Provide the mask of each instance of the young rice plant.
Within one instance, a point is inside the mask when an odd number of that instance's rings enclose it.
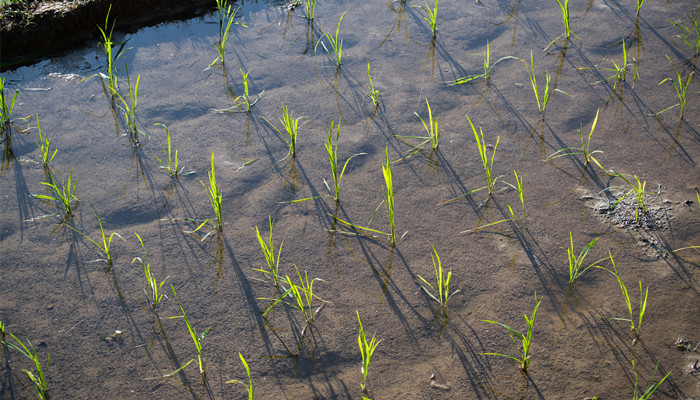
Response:
[[[525,334],[522,334],[516,331],[512,328],[502,323],[489,320],[482,320],[482,321],[502,326],[507,330],[513,343],[519,346],[520,355],[516,357],[499,353],[481,353],[485,355],[494,355],[509,358],[519,363],[523,372],[527,375],[530,362],[530,350],[532,335],[532,331],[537,310],[542,300],[538,299],[535,291],[535,306],[531,317],[529,317],[525,314],[522,315],[526,322],[528,328]],[[520,346],[518,343],[520,340]]]
[[[37,393],[38,399],[47,400],[50,398],[45,373],[49,366],[50,359],[50,355],[47,355],[47,360],[45,366],[41,362],[35,349],[28,339],[26,345],[12,333],[6,332],[13,338],[14,338],[18,345],[4,341],[3,342],[5,345],[18,351],[23,355],[30,359],[34,364],[34,370],[31,371],[27,369],[23,370],[31,380]]]
[[[443,309],[447,309],[447,303],[450,297],[461,291],[459,289],[450,293],[450,285],[452,268],[445,275],[440,258],[434,246],[433,247],[433,254],[431,254],[432,263],[433,263],[436,280],[436,285],[434,286],[421,276],[419,274],[418,277],[427,287],[421,284],[419,284],[428,296],[437,302]]]
[[[358,343],[362,357],[361,374],[362,372],[361,388],[363,392],[367,392],[367,379],[370,362],[373,354],[381,340],[376,340],[376,332],[372,337],[368,343],[360,318],[359,311],[356,311],[358,322],[360,328],[358,338]]]

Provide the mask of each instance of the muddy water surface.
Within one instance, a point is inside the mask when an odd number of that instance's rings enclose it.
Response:
[[[690,84],[683,122],[677,108],[653,116],[678,101],[670,84],[659,82],[676,74],[667,54],[687,77],[698,63],[668,20],[681,18],[695,2],[646,1],[637,20],[634,4],[597,0],[571,3],[571,40],[544,48],[564,30],[556,2],[526,1],[440,2],[435,42],[420,8],[372,1],[318,3],[313,25],[301,17],[305,12],[261,4],[246,4],[228,42],[225,65],[208,66],[216,57],[217,15],[114,36],[127,41],[125,56],[132,82],[140,75],[136,114],[141,146],[126,137],[121,112],[117,121],[98,77],[81,80],[106,68],[96,41],[61,57],[5,73],[10,90],[19,89],[15,125],[30,132],[11,136],[14,157],[0,177],[0,318],[8,331],[35,344],[40,357],[52,356],[46,375],[51,395],[58,398],[243,398],[244,387],[227,381],[247,379],[238,352],[249,362],[256,398],[359,398],[362,394],[356,309],[367,333],[381,339],[369,369],[368,397],[379,399],[418,398],[631,398],[634,388],[633,361],[643,386],[659,364],[654,381],[671,372],[655,394],[657,398],[700,398],[700,381],[691,366],[700,356],[693,348],[700,340],[699,251],[669,251],[700,244],[698,96],[697,81]],[[108,233],[119,232],[112,241],[113,267],[107,269],[94,245],[76,232],[57,225],[56,208],[27,195],[43,193],[45,177],[37,147],[36,114],[57,153],[51,166],[55,177],[72,172],[80,202],[70,226],[96,240],[100,236],[93,205]],[[295,265],[314,282],[316,322],[308,328],[301,311],[281,302],[262,317],[278,293],[268,276],[254,270],[266,263],[253,227],[268,238],[268,215],[274,219],[273,239],[280,250],[280,273],[298,282]],[[569,287],[567,253],[571,233],[576,254],[597,237],[585,265],[612,255],[622,280],[629,288],[636,319],[638,282],[650,291],[638,340],[623,319],[629,315],[615,275],[593,268]],[[386,194],[382,169],[387,151],[392,164],[397,244],[392,248],[385,235],[359,236],[331,216],[365,226]],[[488,40],[492,64],[506,55],[529,61],[531,49],[541,94],[547,70],[555,91],[542,122],[524,61],[508,58],[496,64],[488,81],[479,78],[470,85],[448,86],[457,78],[480,73]],[[542,300],[534,324],[529,375],[522,374],[516,361],[483,353],[520,354],[505,329],[482,320],[500,321],[523,333],[535,304],[534,292]],[[2,361],[2,398],[29,398],[26,359],[12,349]],[[433,283],[432,245],[446,269],[453,269],[447,317],[419,287],[420,276]],[[144,310],[146,281],[137,260],[145,256],[135,233],[143,239],[154,275],[165,282],[160,325]],[[187,233],[214,214],[204,189],[213,154],[222,195],[223,231],[198,240],[213,228]],[[337,157],[343,162],[357,152],[345,171],[337,204],[328,194],[333,179],[324,147],[331,121],[341,122]],[[611,212],[608,207],[630,189],[622,178],[609,176],[607,169],[646,182],[647,224],[636,224],[632,195]],[[198,334],[211,327],[202,342],[207,375],[204,386],[195,362],[167,379],[197,352],[181,315],[170,284]],[[280,128],[281,102],[302,120],[295,159],[271,123]],[[442,131],[438,151],[411,151],[422,140],[397,136],[426,136],[418,115],[427,120],[426,98]],[[467,116],[484,135],[498,180],[492,197],[483,189],[487,179]],[[347,10],[339,29],[343,42],[342,67],[337,69],[317,43],[321,32],[334,33],[341,14]],[[639,77],[614,86],[607,69],[622,61],[622,38],[638,64]],[[184,174],[174,181],[159,167],[166,141],[163,126],[167,125]],[[562,148],[580,146],[579,129],[587,135],[600,110],[590,145],[597,163],[586,164],[582,154],[546,159]],[[247,71],[250,96],[264,92],[249,114],[212,111],[231,107],[244,90],[240,69]],[[382,101],[375,110],[368,96],[367,60]],[[373,230],[390,231],[382,205],[371,220]],[[516,191],[514,170],[523,178],[526,223]],[[119,59],[120,92],[127,94],[125,67]],[[686,352],[674,344],[679,337],[691,344]],[[469,231],[505,219],[511,220]]]

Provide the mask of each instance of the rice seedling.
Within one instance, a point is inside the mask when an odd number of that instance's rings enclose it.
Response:
[[[253,269],[255,270],[272,276],[275,286],[278,287],[279,283],[279,258],[281,254],[281,250],[283,245],[283,241],[281,242],[277,253],[277,257],[275,259],[274,245],[272,237],[273,225],[273,221],[269,215],[269,244],[265,242],[261,235],[257,226],[255,228],[257,238],[265,257],[267,265],[267,270],[263,268],[257,269]]]
[[[500,176],[494,178],[492,173],[493,171],[493,163],[498,144],[500,140],[498,136],[489,161],[487,150],[488,146],[485,140],[481,127],[478,134],[468,115],[466,116],[473,131],[478,148],[483,167],[485,171],[487,179],[487,186],[476,190],[480,190],[486,188],[488,189],[489,195],[493,195],[495,185]]]
[[[634,197],[637,204],[635,215],[635,221],[637,221],[639,216],[639,211],[645,212],[647,210],[646,205],[644,200],[645,194],[646,181],[641,181],[635,174],[634,178],[637,184],[632,183],[631,181],[621,174],[611,170],[609,172],[611,176],[615,176],[619,177],[625,181],[630,188],[630,190],[613,203],[610,208],[614,209],[616,205],[626,198],[629,194],[634,193]]]
[[[302,312],[308,326],[313,325],[316,315],[321,307],[318,307],[315,311],[313,301],[315,298],[323,302],[325,302],[313,293],[313,285],[315,281],[327,282],[319,278],[314,278],[309,280],[307,271],[304,271],[303,278],[297,266],[295,265],[295,270],[299,279],[300,285],[295,284],[289,276],[285,275],[283,282],[290,286],[281,296],[276,299],[265,299],[268,300],[274,300],[268,307],[262,315],[264,316],[279,303],[282,302]],[[285,301],[286,297],[290,297],[292,301]],[[302,332],[306,329],[305,327]]]
[[[337,143],[339,138],[341,122],[339,121],[335,138],[335,146],[333,143],[333,135],[332,135],[334,124],[334,120],[332,120],[328,134],[328,140],[325,145],[329,158],[334,185],[334,198],[336,202],[339,202],[339,192],[340,184],[346,168],[348,164],[354,157],[367,154],[365,153],[357,153],[348,158],[338,174],[338,171]],[[327,182],[326,185],[328,187]]]
[[[638,380],[639,378],[636,369],[635,361],[632,359],[632,372],[634,376],[634,385],[633,400],[646,400],[650,399],[653,394],[658,388],[668,377],[672,373],[669,371],[662,379],[655,383],[654,378],[658,370],[659,365],[657,363],[653,372],[650,378],[645,387],[640,387]]]
[[[143,289],[146,296],[146,303],[149,312],[153,314],[155,318],[158,318],[158,313],[160,304],[164,296],[161,289],[168,277],[159,283],[158,282],[155,276],[151,271],[150,265],[144,243],[139,235],[135,233],[144,251],[144,258],[136,257],[132,260],[132,264],[137,261],[140,263],[147,283],[147,289]]]
[[[143,133],[136,127],[136,119],[135,110],[137,105],[138,95],[138,90],[140,79],[140,75],[138,75],[135,85],[133,87],[129,75],[127,63],[125,59],[125,67],[129,97],[129,101],[127,102],[122,95],[117,92],[116,94],[121,102],[122,106],[120,107],[124,113],[126,128],[133,143],[137,145],[140,144],[139,133]]]
[[[121,239],[124,240],[117,232],[113,232],[108,238],[105,232],[99,215],[92,204],[91,206],[97,218],[100,230],[101,238],[101,243],[91,238],[82,232],[70,226],[69,227],[87,239],[95,245],[104,258],[96,260],[94,261],[103,261],[107,263],[108,269],[111,268],[113,261],[111,251],[111,244],[112,240],[115,235]]]
[[[427,5],[420,6],[418,5],[412,5],[412,7],[417,7],[423,10],[426,14],[426,16],[422,18],[427,21],[433,34],[433,40],[437,37],[438,32],[437,21],[437,12],[438,0],[435,0],[434,10]]]
[[[428,124],[424,121],[420,115],[415,112],[414,113],[421,121],[428,135],[425,143],[430,142],[430,145],[433,150],[437,150],[439,144],[439,140],[441,135],[441,131],[438,126],[438,117],[433,118],[433,114],[429,103],[426,97],[426,103],[429,113]]]
[[[627,49],[624,36],[621,43],[622,44],[623,56],[621,63],[618,65],[614,60],[610,59],[608,60],[613,63],[613,68],[592,68],[584,67],[578,68],[579,70],[594,69],[602,71],[606,71],[613,72],[613,74],[595,83],[600,83],[607,82],[612,79],[613,81],[613,91],[616,91],[618,85],[620,85],[622,91],[622,86],[626,80],[626,74],[628,69],[631,68],[633,73],[632,84],[633,88],[636,80],[639,76],[638,69],[639,62],[634,58],[628,56]]]
[[[291,305],[302,312],[308,325],[313,325],[316,313],[313,309],[313,302],[314,298],[321,299],[313,293],[313,284],[317,281],[326,282],[319,278],[315,278],[309,280],[307,271],[305,269],[303,278],[297,266],[295,264],[295,269],[301,285],[294,284],[289,276],[286,276],[287,283],[291,288],[286,292],[291,295],[294,301]]]
[[[676,81],[672,78],[667,78],[661,81],[659,84],[660,85],[667,81],[671,83],[676,93],[680,102],[657,113],[657,115],[669,110],[677,106],[681,107],[680,108],[680,119],[682,120],[684,117],[684,113],[686,97],[686,94],[689,86],[695,73],[694,69],[689,75],[688,75],[684,83],[682,79],[681,72],[674,63],[668,55],[666,55],[667,59],[671,62],[676,72]]]
[[[695,55],[700,55],[700,25],[697,20],[700,16],[700,6],[695,10],[690,10],[684,15],[687,17],[687,21],[683,21],[683,17],[676,21],[668,20],[682,32],[674,36],[680,39],[689,47],[693,50]]]
[[[433,118],[433,112],[426,97],[426,102],[429,114],[427,123],[418,113],[414,112],[414,113],[421,121],[428,136],[419,136],[393,135],[397,137],[408,139],[422,139],[423,141],[409,150],[406,155],[399,160],[400,161],[412,156],[423,148],[425,145],[430,144],[431,150],[436,151],[439,144],[439,140],[442,132],[439,128],[437,117]]]
[[[0,135],[10,128],[11,120],[11,116],[18,94],[18,90],[15,90],[12,100],[8,104],[6,95],[5,94],[5,78],[0,76],[0,122],[1,124]]]
[[[157,123],[154,125],[161,125],[165,129],[167,141],[167,148],[163,150],[164,156],[162,160],[156,156],[156,158],[159,162],[161,164],[160,168],[164,169],[172,178],[178,178],[178,175],[184,171],[185,167],[179,168],[178,152],[176,149],[173,155],[171,147],[171,142],[169,130],[167,126],[161,123]]]
[[[207,191],[208,197],[215,213],[217,224],[216,222],[216,227],[219,232],[223,231],[223,226],[221,214],[221,210],[222,194],[217,184],[215,174],[214,153],[212,150],[211,163],[211,169],[208,173],[209,185],[208,187],[204,182],[200,181]],[[200,227],[204,225],[203,223]],[[198,227],[195,231],[199,229]]]
[[[607,171],[592,155],[598,153],[603,153],[603,151],[598,150],[590,151],[590,144],[593,133],[597,123],[599,113],[599,109],[598,109],[587,139],[585,143],[582,134],[581,128],[579,129],[580,147],[568,147],[557,151],[546,158],[545,161],[546,161],[560,157],[580,154],[584,155],[585,165],[588,165],[592,161],[603,170],[607,172]]]
[[[366,96],[369,96],[373,103],[375,107],[379,107],[379,98],[381,94],[382,93],[375,89],[371,75],[370,66],[369,60],[368,59],[367,66],[367,72],[369,80],[369,91]]]
[[[217,7],[219,15],[219,39],[216,45],[218,56],[210,65],[215,64],[219,59],[223,65],[225,62],[225,56],[226,46],[231,26],[234,22],[240,7],[233,8],[231,5],[228,5],[228,0],[216,0]],[[248,27],[247,26],[236,21],[235,23],[244,27]]]
[[[534,70],[534,65],[533,54],[531,50],[531,61],[529,69],[526,62],[526,67],[533,90],[535,94],[538,106],[538,110],[540,111],[540,120],[544,122],[545,116],[546,107],[551,96],[555,90],[560,92],[566,94],[566,93],[557,89],[550,90],[550,75],[547,70],[545,73],[546,82],[542,96],[542,98],[540,98],[539,90]]]
[[[263,117],[280,135],[287,144],[289,148],[287,155],[279,161],[281,161],[290,156],[294,159],[296,158],[296,149],[298,129],[306,123],[299,124],[300,120],[304,118],[303,116],[295,119],[293,117],[293,112],[290,112],[282,102],[282,116],[279,120],[285,130],[286,135],[281,132],[277,127],[268,120]]]
[[[523,187],[523,175],[518,175],[517,171],[514,170],[514,174],[516,182],[516,185],[512,185],[506,182],[506,184],[516,190],[519,199],[521,203],[523,215],[523,227],[527,230],[527,224],[525,204],[524,200]],[[509,210],[514,220],[519,221],[516,217],[509,204],[507,204]]]
[[[569,40],[570,36],[573,32],[570,29],[569,1],[567,0],[559,1],[561,0],[556,0],[556,1],[560,8],[562,15],[562,20],[563,18],[565,32],[556,38],[545,47],[545,51],[553,44],[563,37],[567,40]]]
[[[434,246],[432,246],[433,250],[433,254],[431,254],[431,259],[434,267],[434,271],[436,279],[436,285],[434,286],[425,279],[419,275],[418,276],[422,282],[426,284],[427,287],[419,283],[421,289],[423,289],[428,296],[437,302],[442,308],[446,309],[449,298],[461,290],[457,290],[450,293],[451,269],[445,275],[440,258]]]
[[[31,371],[27,369],[23,370],[32,382],[39,399],[46,400],[50,398],[45,375],[46,370],[48,370],[50,359],[50,355],[47,354],[47,358],[45,366],[43,364],[39,359],[39,357],[35,349],[28,339],[26,345],[12,333],[6,332],[13,338],[14,338],[18,345],[2,340],[5,345],[18,351],[23,355],[30,359],[34,364],[34,370]]]
[[[61,221],[63,223],[67,222],[72,216],[79,203],[79,200],[76,195],[77,182],[73,182],[72,178],[73,172],[73,168],[67,178],[62,173],[62,178],[60,182],[57,181],[50,175],[48,180],[51,182],[39,182],[48,188],[50,194],[31,194],[30,197],[40,199],[47,202],[52,201],[57,202],[53,205],[64,212],[64,216]]]
[[[607,270],[614,274],[621,290],[629,313],[629,318],[611,318],[615,320],[629,322],[630,326],[630,330],[634,332],[637,338],[640,334],[640,331],[647,304],[648,292],[648,286],[644,292],[641,281],[639,281],[640,301],[639,299],[638,315],[635,316],[628,290],[627,289],[619,274],[611,254],[609,257],[615,272]],[[635,320],[637,320],[637,324],[635,324]]]
[[[382,166],[382,168],[386,186],[386,196],[384,200],[385,211],[390,225],[390,235],[392,248],[396,245],[395,235],[394,206],[393,183],[391,169],[391,165],[388,154],[388,149],[385,149],[386,157],[385,165]]]
[[[569,285],[572,286],[585,272],[591,268],[603,268],[598,265],[601,261],[608,259],[608,257],[596,261],[585,267],[583,267],[583,263],[586,256],[593,247],[599,238],[595,238],[582,249],[577,257],[575,253],[572,235],[570,231],[570,246],[567,250],[567,255],[569,267]]]
[[[636,16],[638,17],[640,13],[641,8],[645,0],[637,0],[636,3],[637,3],[636,10]]]
[[[525,314],[522,314],[528,327],[526,333],[522,334],[516,331],[512,328],[502,323],[489,320],[482,320],[482,322],[486,322],[502,326],[507,330],[512,341],[519,347],[520,355],[516,357],[499,353],[481,353],[485,355],[494,355],[509,358],[519,363],[523,372],[527,375],[530,362],[530,350],[532,335],[532,330],[537,310],[541,302],[541,297],[538,301],[535,290],[535,306],[531,317],[529,317]],[[520,345],[516,342],[516,338],[520,341]]]
[[[248,400],[254,400],[254,394],[252,380],[249,366],[245,359],[239,351],[239,357],[246,371],[248,378],[248,383],[238,380],[234,379],[226,382],[227,383],[233,383],[240,384],[246,387],[246,391],[248,395]]]
[[[491,65],[490,62],[490,45],[487,39],[486,51],[482,53],[477,53],[474,55],[483,55],[483,73],[479,74],[469,75],[459,78],[449,85],[457,85],[471,83],[478,79],[482,79],[489,83],[490,80],[491,72],[494,67],[500,62],[509,59],[514,59],[522,61],[520,58],[512,56],[506,56],[501,58],[496,61]]]
[[[50,145],[51,139],[44,135],[42,130],[40,126],[38,114],[37,116],[37,128],[39,135],[39,140],[37,143],[40,153],[42,160],[43,167],[47,171],[49,170],[50,164],[57,152],[56,148],[52,154],[50,150]]]
[[[373,354],[381,340],[376,340],[376,332],[372,337],[368,343],[361,321],[359,314],[359,311],[356,311],[358,322],[360,328],[358,338],[358,343],[362,358],[361,372],[362,376],[361,385],[362,392],[367,392],[367,377],[371,359]]]
[[[315,12],[315,8],[317,0],[304,0],[305,17],[307,20],[312,21],[314,20]]]
[[[106,56],[107,62],[107,75],[101,74],[100,75],[107,78],[110,92],[110,95],[113,96],[117,94],[118,86],[118,77],[117,73],[116,60],[124,47],[125,43],[122,43],[119,49],[115,52],[113,52],[113,47],[118,43],[112,42],[112,36],[115,24],[114,20],[110,29],[109,24],[109,15],[111,11],[111,3],[105,19],[104,29],[98,25],[98,27],[103,39],[101,45]]]
[[[347,10],[341,15],[341,16],[338,22],[337,27],[335,32],[335,36],[330,36],[327,32],[323,35],[328,41],[332,51],[329,51],[325,44],[322,40],[318,41],[315,47],[317,48],[318,44],[320,43],[329,57],[335,64],[338,69],[342,64],[342,50],[343,40],[339,38],[339,30],[340,24]]]
[[[197,350],[197,358],[193,358],[186,363],[181,367],[175,371],[162,377],[169,377],[179,372],[196,360],[203,383],[206,379],[205,365],[202,356],[203,351],[202,342],[205,337],[210,330],[212,326],[208,327],[201,335],[198,335],[196,330],[190,323],[183,308],[180,303],[176,293],[175,288],[171,285],[172,292],[179,308],[188,330]],[[180,318],[180,316],[173,316],[172,318]]]

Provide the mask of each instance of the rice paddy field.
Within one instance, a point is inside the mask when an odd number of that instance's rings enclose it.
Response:
[[[213,6],[206,16],[124,31],[108,22],[96,28],[94,39],[53,58],[2,72],[4,95],[0,204],[0,318],[4,340],[0,360],[0,398],[305,399],[700,399],[700,146],[697,65],[700,9],[695,1],[583,1],[530,0],[416,1],[331,0],[290,4],[258,2]]]

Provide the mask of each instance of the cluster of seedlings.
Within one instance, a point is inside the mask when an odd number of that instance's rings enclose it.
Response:
[[[281,307],[296,309],[304,323],[299,326],[299,349],[305,337],[312,337],[317,315],[327,302],[314,293],[314,284],[325,281],[296,266],[291,277],[280,270],[280,257],[284,241],[277,246],[273,240],[273,217],[268,216],[269,233],[266,239],[256,225],[254,230],[266,264],[253,270],[260,273],[273,285],[274,297],[258,299],[269,301],[261,316],[266,317]],[[78,229],[73,220],[79,205],[76,180],[72,172],[58,174],[50,165],[59,150],[51,148],[51,140],[41,130],[37,116],[38,145],[45,174],[44,193],[30,195],[56,208],[57,214],[44,216],[57,218],[63,231],[76,232],[95,246],[109,272],[114,262],[111,247],[114,236],[124,240],[117,232],[106,234],[98,211],[92,206],[101,234],[96,240]],[[427,136],[394,135],[398,140],[415,139],[421,140],[393,162],[387,147],[381,169],[385,185],[384,197],[366,224],[359,225],[331,214],[334,221],[349,229],[340,232],[385,240],[393,249],[397,244],[392,164],[407,159],[427,147],[432,152],[438,151],[441,135],[437,114],[426,98],[427,118],[416,113]],[[107,63],[106,71],[99,74],[117,124],[121,122],[132,146],[139,146],[145,133],[137,127],[136,111],[140,74],[133,83],[125,59],[124,78],[118,77],[117,65],[127,43],[112,42],[114,21],[110,27],[109,12],[103,27],[99,27]],[[487,203],[497,192],[514,190],[523,211],[516,213],[509,203],[506,218],[463,231],[472,234],[500,223],[511,223],[515,229],[528,230],[523,175],[514,170],[515,184],[506,182],[495,172],[494,164],[500,137],[490,146],[481,128],[477,130],[470,117],[465,116],[474,136],[486,181],[484,185],[447,202],[483,191],[488,192]],[[636,305],[636,284],[631,295],[622,279],[611,254],[590,264],[583,262],[599,238],[592,240],[577,254],[571,232],[567,249],[569,291],[588,270],[601,270],[611,273],[616,279],[629,315],[614,319],[628,324],[637,342],[647,306],[648,290],[639,280],[639,301]],[[634,199],[635,221],[648,214],[646,182],[636,175],[630,176],[603,167],[594,155],[602,151],[589,149],[598,118],[598,110],[586,139],[579,128],[580,147],[565,147],[543,160],[550,161],[560,157],[582,156],[584,165],[594,164],[611,177],[623,180],[623,194],[608,203],[610,209],[621,206],[628,197]],[[545,86],[538,86],[532,50],[528,61],[512,56],[502,57],[491,65],[488,41],[483,56],[483,72],[454,80],[451,85],[469,84],[482,80],[489,81],[494,66],[504,60],[512,59],[524,62],[535,97],[541,123],[545,120],[547,104],[555,91],[549,72],[545,70]],[[141,265],[146,284],[141,305],[152,318],[154,336],[159,335],[172,353],[162,322],[160,312],[165,296],[163,288],[167,278],[160,280],[152,273],[145,246],[140,236],[135,234],[144,251],[143,257],[135,257],[132,262]],[[417,286],[437,304],[440,315],[447,319],[449,299],[461,291],[451,288],[452,268],[444,269],[436,247],[432,247],[431,255],[435,280],[418,275]],[[534,292],[534,308],[531,315],[523,314],[527,330],[519,331],[505,323],[489,320],[482,321],[504,327],[516,347],[517,355],[496,352],[481,353],[509,358],[517,362],[524,374],[528,373],[532,357],[531,351],[536,313],[543,299]],[[7,331],[0,321],[3,351],[14,350],[32,360],[33,368],[25,370],[39,398],[49,399],[49,392],[44,375],[49,367],[49,356],[43,363],[29,339],[26,343]],[[191,324],[173,285],[171,291],[181,315],[171,317],[183,320],[196,350],[196,355],[161,378],[176,376],[191,364],[197,365],[203,388],[208,384],[203,342],[212,325],[200,332]],[[340,203],[340,184],[350,160],[365,153],[353,154],[343,162],[337,157],[341,123],[330,122],[325,146],[329,159],[333,184],[324,181],[335,204]],[[215,216],[199,222],[192,234],[209,225],[214,227],[201,240],[213,234],[222,235],[224,228],[222,209],[223,195],[215,173],[214,151],[207,182],[201,181]],[[219,36],[216,45],[218,56],[210,65],[225,68],[227,42],[232,24],[245,25],[235,21],[238,11],[224,0],[216,0],[219,18]],[[297,134],[306,124],[282,103],[281,127],[265,119],[288,145],[288,152],[281,160],[297,158]],[[368,375],[371,358],[380,342],[374,335],[368,341],[358,310],[356,312],[359,327],[358,344],[362,360],[360,386],[364,394],[371,395],[368,385]],[[5,154],[11,147],[12,111],[19,92],[6,97],[4,79],[0,78],[0,116],[4,146],[3,163],[5,167]],[[600,70],[614,73],[599,83],[612,83],[612,91],[622,90],[629,69],[637,79],[638,61],[628,56],[624,37],[622,62]],[[681,31],[677,36],[698,55],[700,51],[700,30],[698,23],[699,10],[687,13],[685,19],[670,22]],[[671,82],[680,102],[659,112],[678,107],[680,119],[684,119],[685,99],[695,71],[686,74],[667,56],[675,71],[675,77],[665,79],[659,83]],[[321,46],[337,69],[341,69],[343,40],[339,33],[344,11],[338,21],[334,34],[324,33],[313,47]],[[157,124],[164,128],[167,146],[157,160],[174,181],[185,169],[179,165],[178,151],[172,149],[169,130],[165,124]],[[247,71],[240,70],[245,93],[235,97],[233,107],[216,111],[249,113],[261,96],[249,96]],[[658,380],[651,379],[647,385],[639,386],[635,364],[632,360],[634,399],[648,399],[670,375],[670,371]],[[575,35],[569,28],[569,1],[556,0],[561,9],[565,32],[547,45],[546,49]],[[424,13],[434,40],[437,36],[438,0],[433,7],[417,5]],[[253,399],[253,382],[248,362],[240,352],[239,356],[248,376],[248,381],[232,380],[226,382],[243,385],[249,399]],[[369,92],[364,96],[370,98],[376,110],[380,103],[380,93],[374,86],[368,61]],[[389,227],[381,230],[370,227],[373,217],[383,207]],[[314,22],[316,0],[303,0],[305,19]],[[638,17],[644,0],[637,0],[636,11]],[[302,0],[298,0],[288,9],[293,10]],[[312,200],[319,196],[294,201]]]

